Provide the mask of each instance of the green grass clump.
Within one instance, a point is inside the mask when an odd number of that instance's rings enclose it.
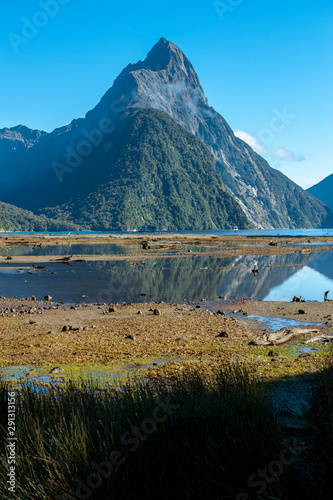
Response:
[[[288,499],[287,489],[288,470],[275,478],[261,491],[248,485],[248,478],[276,459],[283,448],[282,439],[270,409],[264,385],[249,370],[235,364],[226,364],[206,372],[193,367],[179,375],[128,381],[124,386],[116,385],[101,389],[88,382],[69,382],[60,387],[49,387],[42,393],[37,393],[26,385],[16,390],[17,483],[15,496],[8,492],[6,484],[8,467],[3,445],[1,449],[0,495],[2,499],[30,499],[55,500],[91,498],[97,500],[196,499],[201,500],[263,498]],[[8,384],[2,380],[0,384],[0,441],[6,445],[7,429],[7,404]]]

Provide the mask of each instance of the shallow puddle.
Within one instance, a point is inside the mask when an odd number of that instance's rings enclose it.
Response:
[[[65,369],[65,372],[53,374],[48,374],[50,370],[46,370],[40,367],[36,368],[29,366],[13,366],[0,369],[0,375],[3,380],[20,382],[17,386],[27,385],[31,388],[37,391],[43,391],[42,384],[51,384],[55,385],[59,384],[64,380],[81,378],[86,381],[90,380],[107,384],[110,383],[115,383],[120,380],[124,380],[141,370],[163,365],[170,361],[177,362],[182,362],[187,360],[172,358],[162,358],[160,359],[155,359],[140,363],[130,365],[128,364],[121,366],[115,370],[110,366],[95,368],[90,368],[84,367],[78,370]]]
[[[275,317],[268,317],[256,315],[247,315],[246,318],[247,319],[255,321],[263,325],[267,331],[277,331],[285,327],[297,327],[313,325],[322,325],[323,323],[300,322],[300,321],[290,319]],[[244,319],[244,315],[237,315],[241,317]]]

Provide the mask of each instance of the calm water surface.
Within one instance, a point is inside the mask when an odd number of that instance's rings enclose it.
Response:
[[[333,236],[333,228],[309,229],[290,229],[244,230],[240,229],[236,230],[222,230],[200,231],[177,231],[173,232],[165,231],[159,231],[158,234],[168,234],[191,235],[230,235],[237,234],[245,236],[268,236],[275,237],[273,236],[296,237]],[[34,235],[85,235],[91,236],[98,235],[113,235],[132,234],[136,234],[136,231],[99,231],[95,232],[87,231],[80,231],[76,232],[7,232],[2,234],[14,235],[18,234],[19,235],[29,234]]]
[[[323,300],[324,292],[331,289],[333,299],[333,252],[313,252],[305,255],[298,253],[274,256],[241,256],[226,258],[219,258],[202,255],[177,258],[163,258],[143,259],[143,264],[130,266],[130,262],[116,261],[106,261],[64,264],[54,263],[45,263],[45,269],[36,270],[29,264],[13,264],[4,262],[0,263],[0,295],[8,297],[30,297],[34,294],[39,300],[49,293],[55,301],[76,302],[129,302],[162,301],[174,303],[185,301],[199,301],[203,299],[214,301],[218,297],[230,300],[243,297],[255,300],[271,300],[290,301],[294,295],[303,297],[307,300]],[[37,255],[103,254],[131,254],[135,249],[112,244],[98,245],[60,245],[44,249],[28,247],[7,249],[0,249],[1,255]],[[260,271],[257,277],[252,276],[251,269],[255,263]]]

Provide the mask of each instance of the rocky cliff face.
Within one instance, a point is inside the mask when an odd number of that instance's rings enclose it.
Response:
[[[46,132],[37,130],[33,130],[26,127],[22,125],[17,126],[12,128],[8,128],[0,129],[0,142],[1,154],[6,150],[15,149],[20,146],[27,149],[31,147],[44,135],[46,135]]]

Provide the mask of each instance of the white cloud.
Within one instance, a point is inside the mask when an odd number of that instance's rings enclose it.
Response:
[[[244,131],[234,131],[235,136],[247,143],[257,153],[266,157],[274,158],[278,158],[281,162],[285,161],[300,162],[304,161],[306,158],[305,156],[292,152],[286,149],[287,148],[280,147],[274,151],[266,148],[264,144],[261,143],[259,139],[251,134]],[[275,164],[275,168],[282,168],[282,164]]]
[[[265,151],[265,146],[254,136],[244,131],[234,131],[235,136],[242,140],[252,147],[253,150],[259,154],[263,154]]]
[[[278,158],[281,160],[290,160],[296,162],[300,162],[305,160],[305,158],[303,155],[299,155],[288,150],[284,148],[281,147],[274,151],[273,156]]]
[[[306,190],[311,187],[312,187],[313,183],[300,183],[299,185],[305,190]]]

